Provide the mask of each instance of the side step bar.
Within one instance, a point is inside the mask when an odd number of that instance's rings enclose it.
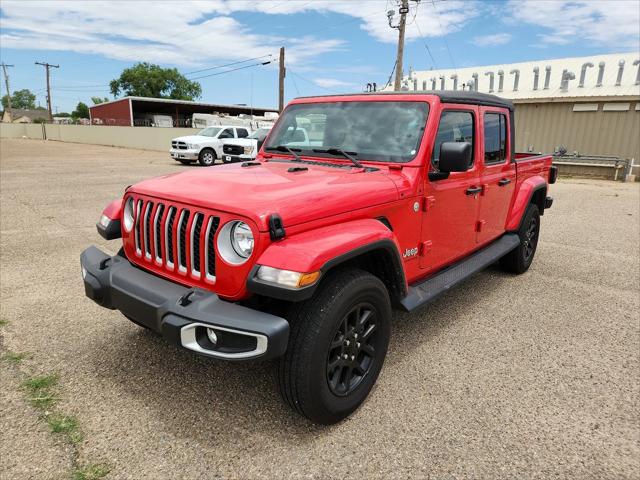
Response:
[[[409,312],[432,301],[438,296],[490,265],[517,247],[521,243],[518,234],[509,233],[504,235],[488,246],[474,253],[468,257],[422,281],[409,287],[408,294],[400,303],[404,310]]]

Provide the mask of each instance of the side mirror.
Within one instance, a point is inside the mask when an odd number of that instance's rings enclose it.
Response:
[[[438,167],[439,171],[447,173],[454,172],[463,172],[468,170],[472,159],[472,145],[468,142],[443,142],[441,146]]]

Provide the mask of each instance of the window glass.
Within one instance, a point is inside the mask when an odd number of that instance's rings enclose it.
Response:
[[[232,128],[228,128],[221,132],[218,138],[222,139],[229,138],[234,138],[234,133]]]
[[[201,136],[214,137],[220,130],[220,128],[214,127],[209,127],[200,131],[197,135]]]
[[[270,128],[260,128],[251,134],[249,137],[250,138],[261,140],[264,140],[268,134],[270,130]]]
[[[485,155],[484,153],[485,164],[496,164],[504,162],[507,158],[506,151],[506,139],[507,135],[506,122],[506,118],[503,114],[487,113],[484,117],[484,145]]]
[[[444,111],[441,116],[439,125],[434,145],[432,157],[432,164],[437,168],[439,160],[440,150],[442,143],[447,142],[466,142],[470,143],[472,147],[472,151],[474,151],[474,134],[473,115],[471,112],[455,111]],[[473,155],[472,157],[469,166],[473,165]]]
[[[337,158],[332,154],[314,151],[334,148],[344,150],[356,156],[360,160],[391,162],[407,162],[413,159],[418,151],[425,127],[428,113],[428,104],[423,102],[370,101],[366,102],[354,101],[299,104],[295,104],[287,108],[280,117],[271,135],[265,148],[282,145],[301,149],[303,155]]]
[[[243,128],[237,128],[236,130],[238,138],[245,138],[249,135],[247,130]]]

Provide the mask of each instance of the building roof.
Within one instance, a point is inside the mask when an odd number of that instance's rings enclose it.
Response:
[[[597,97],[640,97],[640,55],[635,53],[612,54],[526,62],[450,69],[443,69],[424,71],[411,71],[403,80],[403,89],[412,90],[433,89],[454,89],[454,80],[457,75],[457,89],[468,89],[477,78],[477,92],[492,93],[515,102],[560,100],[564,98],[579,99],[589,99]],[[500,91],[500,79],[501,75],[503,79],[503,87]],[[549,71],[549,81],[546,89],[547,71]],[[537,89],[534,86],[537,70]],[[516,76],[518,79],[517,89],[515,89]],[[388,85],[384,90],[392,89]],[[598,84],[601,76],[601,85]],[[493,86],[491,81],[493,75]]]
[[[25,117],[29,118],[33,121],[39,118],[42,119],[48,119],[49,115],[47,109],[24,109],[12,108],[8,109],[11,113],[12,120],[15,120],[19,118]]]
[[[245,105],[223,104],[214,104],[201,102],[172,99],[146,97],[128,96],[91,106],[90,108],[109,104],[131,99],[133,101],[151,103],[170,104],[174,104],[204,107],[208,109],[213,109],[218,108],[223,109],[227,109],[231,108],[241,110],[246,110],[248,114],[252,111],[259,110],[265,111],[278,112],[278,108],[273,108],[253,107]]]

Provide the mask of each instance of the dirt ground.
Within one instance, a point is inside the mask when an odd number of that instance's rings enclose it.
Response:
[[[640,185],[563,178],[552,187],[555,205],[543,218],[540,244],[532,269],[522,276],[512,276],[490,268],[415,314],[395,314],[390,350],[382,373],[369,399],[350,419],[331,427],[317,427],[288,410],[280,401],[269,364],[227,364],[196,357],[135,326],[115,311],[103,310],[84,296],[79,265],[80,251],[94,243],[115,254],[119,241],[103,242],[94,228],[103,207],[139,179],[186,169],[162,153],[31,140],[0,141],[0,316],[8,323],[0,329],[2,351],[29,353],[19,365],[2,361],[0,475],[4,479],[68,477],[73,452],[39,420],[37,412],[27,402],[19,382],[27,375],[57,373],[60,387],[60,408],[77,417],[84,436],[76,451],[80,462],[108,464],[113,479],[277,478],[637,478],[640,474],[640,254]]]

